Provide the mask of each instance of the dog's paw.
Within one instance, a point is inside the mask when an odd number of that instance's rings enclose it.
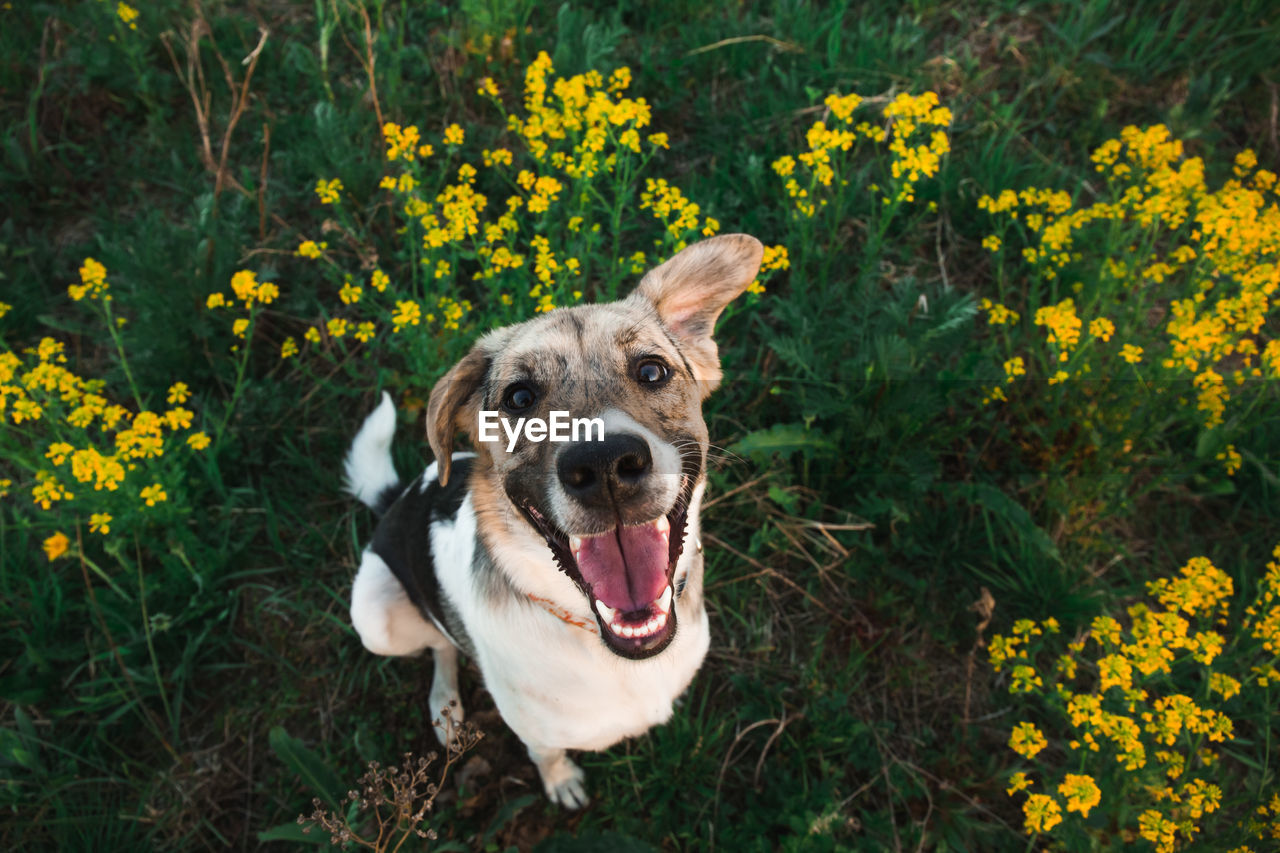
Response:
[[[441,745],[447,748],[457,747],[461,726],[466,716],[456,693],[450,694],[432,692],[429,697],[430,707],[434,715],[432,722],[436,736]]]
[[[584,772],[568,756],[563,755],[546,766],[538,766],[547,795],[552,802],[566,809],[578,809],[584,807],[589,801],[584,784]]]

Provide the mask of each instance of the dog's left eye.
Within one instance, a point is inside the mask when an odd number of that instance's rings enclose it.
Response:
[[[645,359],[636,366],[635,373],[637,381],[643,384],[658,384],[664,381],[669,375],[669,370],[664,363],[656,359]]]
[[[506,389],[503,398],[503,406],[509,411],[514,413],[529,409],[536,400],[536,393],[526,385],[518,383]]]

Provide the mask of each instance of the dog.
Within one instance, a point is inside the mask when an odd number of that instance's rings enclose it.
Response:
[[[447,745],[463,715],[457,685],[459,649],[476,663],[502,717],[526,747],[551,801],[570,809],[588,803],[581,770],[566,751],[601,750],[667,721],[707,654],[711,634],[704,604],[699,512],[706,484],[708,434],[700,406],[722,378],[713,326],[724,308],[754,281],[764,247],[748,235],[722,235],[692,244],[646,274],[629,297],[611,303],[566,307],[487,333],[433,388],[427,407],[427,439],[436,461],[405,487],[396,472],[389,452],[397,418],[389,394],[364,421],[345,460],[348,491],[381,516],[352,585],[350,618],[365,648],[378,655],[410,656],[432,649],[435,667],[429,699],[434,714],[450,708],[436,734]],[[592,426],[553,442],[556,415],[567,412]],[[469,435],[475,453],[452,452],[459,430]]]

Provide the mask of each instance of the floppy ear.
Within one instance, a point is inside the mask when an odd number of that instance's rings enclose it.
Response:
[[[478,343],[469,353],[436,383],[429,398],[426,421],[428,442],[436,459],[440,485],[446,485],[450,471],[454,434],[461,428],[474,436],[478,404],[477,393],[489,369],[490,359],[488,353]]]
[[[630,299],[643,299],[652,304],[664,324],[677,338],[698,379],[708,383],[705,394],[715,389],[721,376],[716,345],[712,338],[715,323],[725,306],[744,291],[757,274],[762,259],[763,245],[756,238],[743,234],[731,234],[714,237],[691,245],[645,275]]]

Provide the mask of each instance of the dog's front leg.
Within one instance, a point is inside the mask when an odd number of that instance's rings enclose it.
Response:
[[[554,803],[569,809],[577,809],[587,805],[588,799],[584,785],[584,774],[581,768],[569,758],[565,750],[558,748],[548,748],[526,743],[529,755],[537,767],[549,799]]]
[[[433,646],[434,673],[429,697],[430,709],[437,737],[443,746],[450,747],[457,743],[460,727],[465,717],[458,688],[458,652],[456,647],[445,640],[445,644]]]

